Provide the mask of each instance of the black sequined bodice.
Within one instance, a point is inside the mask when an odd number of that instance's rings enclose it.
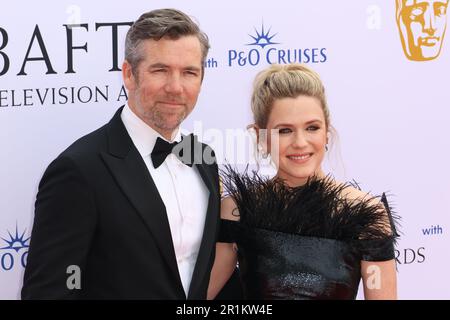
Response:
[[[254,228],[242,233],[237,243],[238,247],[239,268],[245,297],[249,299],[355,299],[360,279],[360,257],[352,248],[344,242],[331,239],[308,237]],[[239,224],[235,222],[223,221],[222,223]]]

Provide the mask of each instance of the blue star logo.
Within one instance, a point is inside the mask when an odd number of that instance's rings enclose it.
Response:
[[[278,34],[276,34],[270,35],[270,33],[271,27],[266,33],[264,29],[264,25],[263,23],[260,31],[258,31],[255,27],[256,36],[250,35],[249,36],[254,39],[254,42],[246,45],[255,45],[259,46],[263,48],[268,45],[280,44],[278,43],[270,41]]]
[[[0,249],[12,249],[16,251],[18,253],[20,249],[29,247],[29,243],[28,245],[27,242],[31,237],[24,239],[24,236],[26,232],[26,228],[23,233],[19,236],[17,224],[16,225],[16,229],[14,237],[10,232],[8,229],[9,238],[9,240],[2,238],[8,245],[8,246],[1,248]]]

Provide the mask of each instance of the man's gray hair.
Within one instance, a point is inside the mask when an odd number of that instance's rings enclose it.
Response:
[[[199,26],[187,14],[175,9],[158,9],[142,14],[139,18],[130,28],[126,36],[125,47],[125,58],[131,66],[132,73],[136,76],[137,67],[144,58],[140,46],[143,40],[153,39],[157,41],[165,37],[175,40],[185,36],[196,36],[200,42],[202,53],[202,79],[204,75],[204,64],[210,47],[208,38],[206,34],[200,30]]]

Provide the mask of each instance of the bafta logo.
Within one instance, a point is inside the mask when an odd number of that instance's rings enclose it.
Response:
[[[415,61],[423,61],[432,60],[436,58],[440,55],[447,25],[447,8],[450,0],[396,0],[396,19],[400,34],[404,52],[408,59]]]

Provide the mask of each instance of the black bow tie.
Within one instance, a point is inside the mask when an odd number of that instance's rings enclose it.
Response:
[[[190,134],[189,136],[183,136],[181,142],[176,142],[170,143],[158,137],[152,152],[151,157],[154,167],[157,168],[163,163],[166,158],[170,153],[174,153],[183,163],[191,167],[193,166],[194,135]]]

